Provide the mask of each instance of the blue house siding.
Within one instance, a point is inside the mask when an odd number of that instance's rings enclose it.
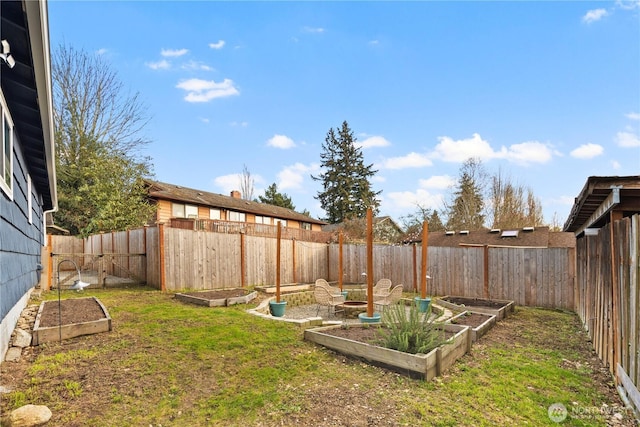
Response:
[[[14,140],[13,165],[13,200],[9,199],[4,192],[0,192],[0,245],[0,320],[0,361],[4,358],[11,332],[22,309],[27,303],[30,291],[38,282],[37,266],[40,262],[41,251],[43,243],[43,211],[42,206],[39,202],[41,198],[32,185],[31,194],[27,194],[28,188],[27,168],[22,154],[20,141]],[[31,209],[32,223],[29,222],[29,205],[28,198],[31,198]]]

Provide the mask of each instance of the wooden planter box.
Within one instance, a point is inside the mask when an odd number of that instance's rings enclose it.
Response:
[[[468,326],[444,324],[445,331],[456,333],[449,342],[433,350],[427,354],[411,354],[323,333],[327,330],[341,327],[341,325],[336,325],[310,329],[305,330],[304,335],[305,339],[323,346],[345,355],[365,360],[375,365],[379,365],[410,376],[430,380],[446,371],[458,359],[468,352],[471,347],[471,340]],[[352,325],[349,327],[365,327],[362,325]]]
[[[489,330],[495,325],[497,317],[494,315],[483,313],[477,313],[487,316],[487,320],[486,320],[481,324],[477,326],[465,325],[464,318],[467,313],[473,313],[473,311],[465,311],[465,312],[458,314],[450,319],[449,322],[457,322],[454,324],[469,326],[470,330],[471,338],[472,343],[474,343],[480,338]]]
[[[256,298],[257,294],[257,290],[246,295],[237,297],[224,298],[214,299],[209,299],[199,296],[195,295],[191,295],[179,293],[175,294],[175,297],[179,300],[183,302],[199,305],[211,307],[222,306],[228,306],[238,304],[245,304],[252,300]]]
[[[39,345],[48,342],[59,341],[61,336],[63,340],[85,335],[89,335],[104,332],[112,331],[112,321],[104,305],[95,297],[89,297],[97,303],[105,316],[97,320],[68,324],[60,326],[42,327],[40,325],[42,314],[46,304],[58,304],[56,300],[43,301],[40,305],[35,322],[32,337],[32,345]]]
[[[493,315],[495,315],[497,322],[505,318],[514,311],[515,305],[514,301],[465,297],[451,296],[444,296],[437,299],[437,303],[440,305],[455,311],[461,312],[469,310],[475,312]]]

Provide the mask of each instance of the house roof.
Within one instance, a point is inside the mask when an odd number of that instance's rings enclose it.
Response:
[[[497,230],[492,230],[486,229],[470,231],[447,231],[428,232],[428,245],[435,247],[483,246],[534,247],[546,248],[549,247],[575,247],[575,237],[570,233],[550,232],[548,227],[532,227],[528,228]],[[421,235],[418,235],[414,243],[421,241]]]
[[[572,232],[579,236],[586,228],[599,228],[610,221],[607,214],[613,210],[620,211],[626,216],[640,212],[640,176],[590,176],[576,199],[564,227],[564,232]]]
[[[177,185],[155,181],[147,180],[149,187],[148,193],[151,198],[194,204],[214,208],[223,208],[256,215],[268,216],[288,220],[292,220],[322,225],[327,223],[286,208],[224,195],[185,187]]]
[[[50,210],[57,206],[57,198],[54,153],[52,91],[47,6],[47,1],[24,1],[1,1],[0,6],[0,38],[10,43],[10,52],[15,60],[15,67],[9,68],[4,62],[0,65],[3,69],[0,73],[2,90],[14,123],[14,128],[27,163],[28,171],[35,187],[42,196],[44,210]]]

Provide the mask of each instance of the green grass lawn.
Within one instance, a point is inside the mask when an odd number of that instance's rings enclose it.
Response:
[[[425,425],[444,426],[555,425],[546,413],[551,403],[563,403],[570,411],[562,426],[605,426],[607,420],[599,415],[581,415],[572,408],[597,408],[619,404],[609,378],[602,372],[576,316],[572,313],[517,307],[515,313],[492,329],[444,376],[429,382],[409,378],[344,357],[302,340],[302,330],[283,322],[268,321],[245,313],[246,306],[208,308],[177,302],[172,295],[142,287],[133,289],[93,290],[82,293],[64,293],[64,298],[96,295],[107,308],[113,320],[113,331],[40,346],[28,360],[14,365],[2,363],[3,377],[11,370],[14,391],[2,396],[2,414],[27,403],[48,405],[54,414],[49,426],[310,426]],[[43,296],[48,299],[58,298],[54,292]]]

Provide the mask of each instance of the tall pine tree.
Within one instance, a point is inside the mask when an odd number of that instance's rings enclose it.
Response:
[[[317,176],[312,175],[312,179],[322,182],[323,188],[315,198],[320,201],[322,207],[327,214],[326,220],[333,224],[343,222],[344,220],[364,217],[368,208],[371,208],[374,215],[378,213],[380,202],[376,197],[381,193],[372,190],[370,179],[377,171],[373,169],[373,164],[365,165],[362,150],[355,145],[356,140],[347,122],[343,121],[341,128],[335,130],[331,128],[326,135],[321,154],[321,166],[325,171]]]
[[[486,175],[480,159],[469,159],[461,166],[459,178],[452,203],[447,207],[448,215],[447,228],[451,230],[476,230],[480,229],[484,226],[485,216],[484,211],[485,207],[483,193],[486,181]]]
[[[259,202],[273,205],[289,209],[295,211],[295,207],[290,197],[285,193],[280,193],[275,182],[265,189],[264,196],[258,196]]]

